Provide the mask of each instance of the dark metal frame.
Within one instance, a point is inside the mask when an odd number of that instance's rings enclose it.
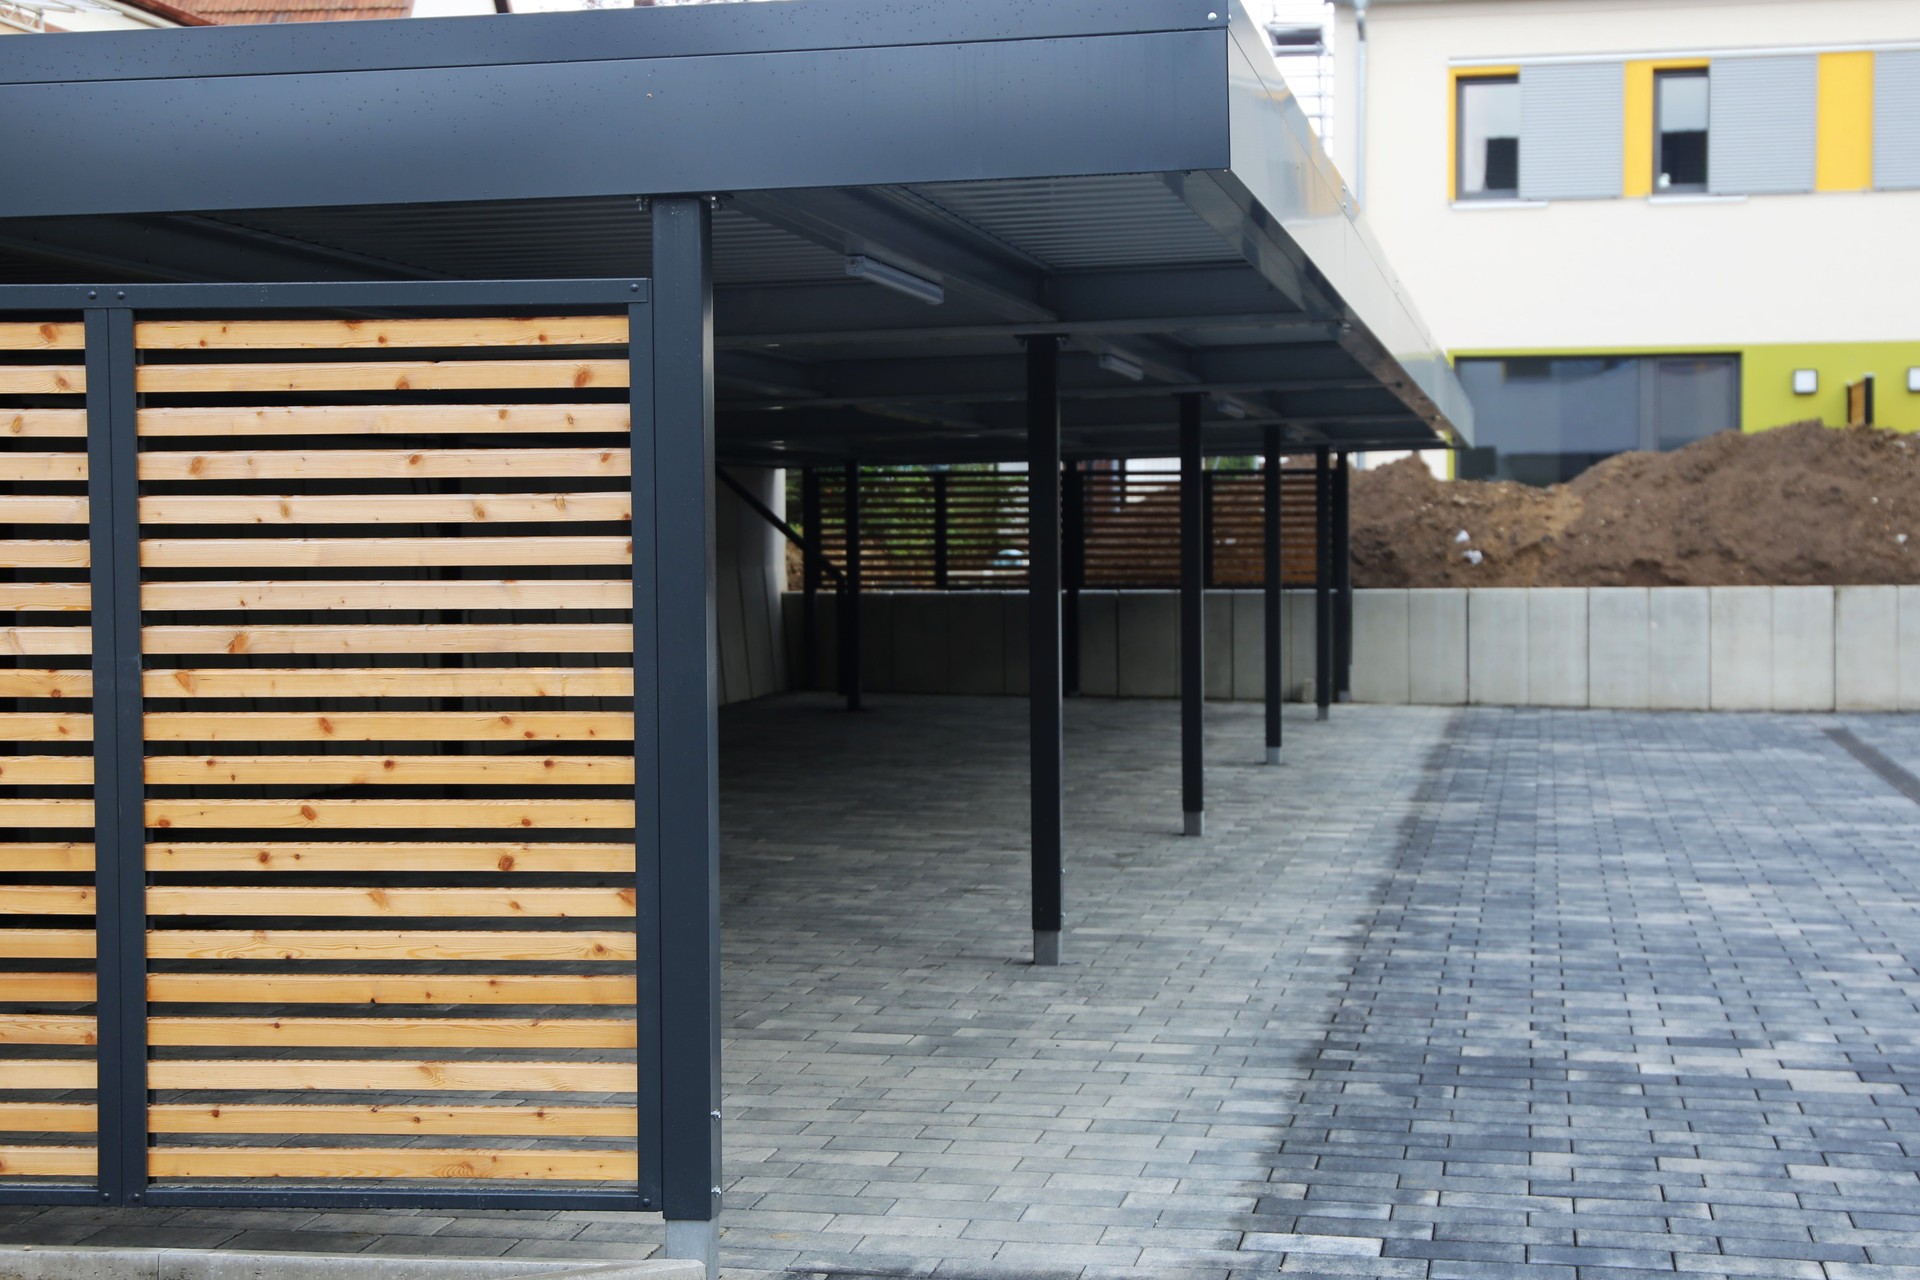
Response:
[[[1204,467],[1202,432],[1203,396],[1185,393],[1179,397],[1180,646],[1179,657],[1182,781],[1182,805],[1185,835],[1196,836],[1203,834],[1204,810],[1205,590],[1211,556],[1206,513],[1212,494]]]
[[[1061,428],[1059,393],[1060,337],[1044,335],[1026,339],[1029,556],[1029,717],[1030,739],[1031,903],[1036,964],[1058,963],[1064,916],[1064,724],[1062,659]]]
[[[719,1032],[716,676],[713,655],[713,449],[710,206],[689,198],[654,202],[654,279],[0,286],[0,313],[82,313],[86,346],[95,739],[99,1172],[95,1183],[41,1182],[0,1186],[0,1204],[218,1205],[239,1207],[663,1210],[671,1220],[711,1220],[719,1210]],[[495,1191],[370,1185],[159,1183],[148,1181],[144,758],[134,325],[138,312],[405,311],[529,307],[624,310],[629,320],[637,811],[658,819],[636,825],[636,932],[659,941],[635,961],[639,1178],[630,1190],[530,1187]]]

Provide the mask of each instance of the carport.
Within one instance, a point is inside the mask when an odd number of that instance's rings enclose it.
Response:
[[[0,1178],[8,1200],[130,1203],[598,1205],[664,1212],[675,1252],[711,1259],[719,1180],[717,821],[712,514],[716,468],[1003,462],[1027,467],[1031,557],[1029,636],[1034,961],[1057,964],[1072,901],[1062,861],[1062,461],[1179,456],[1190,480],[1210,454],[1317,459],[1326,511],[1336,455],[1445,445],[1468,420],[1461,394],[1278,75],[1259,26],[1237,7],[1162,0],[910,7],[849,0],[427,21],[39,38],[0,44],[0,172],[0,416],[75,412],[82,429],[16,428],[24,459],[61,434],[83,439],[88,466],[17,463],[12,479],[90,485],[91,648],[93,710],[89,864],[15,858],[13,914],[33,925],[38,891],[97,891],[98,1001],[42,998],[98,1020],[98,1165],[47,1156],[43,1174]],[[517,460],[453,461],[385,408],[417,391],[469,422],[475,385],[444,383],[449,348],[519,344],[572,350],[574,378],[519,372],[550,401],[627,408],[633,453],[618,460],[631,500],[631,775],[632,1030],[638,1064],[634,1165],[455,1161],[443,1176],[321,1171],[299,1179],[154,1165],[147,1070],[155,1040],[149,1008],[154,907],[176,883],[156,856],[151,738],[155,590],[151,501],[204,477],[196,459],[155,459],[147,413],[220,411],[238,392],[271,393],[263,352],[307,351],[291,400],[265,402],[293,439],[357,413],[412,447],[300,474],[285,450],[232,462],[233,502],[257,500],[287,476],[396,482],[425,458],[454,481],[513,473]],[[1194,832],[1202,818],[1200,511],[1183,518],[1183,811]],[[417,605],[443,626],[550,618],[552,608],[478,579]],[[424,820],[383,846],[391,860],[335,861],[315,892],[406,890]],[[425,357],[396,383],[328,381],[349,398],[318,406],[314,369],[361,367],[388,339]],[[444,554],[482,517],[410,516]],[[21,811],[8,849],[42,849],[59,822]],[[338,686],[298,710],[324,716],[382,690]],[[314,589],[275,597],[293,624],[329,606]],[[210,350],[236,350],[217,385],[183,373]],[[12,579],[50,584],[19,531]],[[1322,574],[1320,698],[1330,694],[1330,619]],[[379,560],[417,570],[524,561],[464,558]],[[1267,663],[1277,663],[1279,583],[1269,574]],[[491,669],[477,638],[439,670]],[[1268,680],[1268,749],[1279,751],[1278,679]],[[403,605],[350,592],[354,620]],[[263,606],[243,595],[190,606],[232,613]],[[21,677],[22,717],[49,704]],[[451,773],[432,796],[473,803]],[[415,1029],[383,1044],[444,1046]]]

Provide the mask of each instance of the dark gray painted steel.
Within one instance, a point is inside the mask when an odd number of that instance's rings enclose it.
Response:
[[[1270,757],[1282,747],[1283,651],[1283,578],[1281,432],[1277,426],[1269,426],[1263,431],[1263,530],[1264,540],[1263,625],[1263,674],[1266,744]]]
[[[1879,51],[1875,55],[1873,170],[1873,185],[1877,190],[1920,189],[1920,50]]]
[[[1708,183],[1711,193],[1732,195],[1811,192],[1815,185],[1818,61],[1815,54],[1715,58],[1709,72],[1710,113],[1709,118]]]
[[[1315,674],[1314,689],[1317,719],[1327,720],[1333,695],[1335,634],[1332,593],[1333,573],[1333,472],[1327,447],[1322,446],[1315,449],[1316,505],[1315,642]]]
[[[1518,156],[1521,198],[1542,200],[1616,198],[1623,192],[1624,67],[1620,62],[1523,64],[1520,75],[1521,137]]]
[[[1057,392],[1058,338],[1042,335],[1028,340],[1027,448],[1030,575],[1028,597],[1032,928],[1036,935],[1060,935],[1064,920],[1064,734],[1061,601],[1060,419]]]
[[[661,814],[660,735],[654,730],[660,723],[658,573],[643,570],[659,561],[658,476],[652,305],[637,301],[628,307],[631,541],[632,577],[633,754],[635,815],[635,931],[638,938],[660,938],[662,903],[662,832],[659,821],[639,816]],[[636,1005],[636,1062],[642,1064],[636,1086],[638,1188],[643,1208],[652,1209],[662,1202],[665,1173],[663,1072],[659,1069],[667,1054],[661,1000],[642,998]],[[636,990],[656,993],[663,988],[664,958],[659,948],[636,947]]]
[[[1349,699],[1353,641],[1353,591],[1351,545],[1351,470],[1349,454],[1342,452],[1338,454],[1332,478],[1333,559],[1334,563],[1333,588],[1336,594],[1335,685],[1338,701]]]
[[[1204,812],[1205,589],[1208,542],[1205,517],[1206,491],[1202,446],[1202,397],[1193,393],[1179,396],[1180,618],[1179,677],[1181,716],[1182,808],[1189,834],[1198,834],[1194,820]]]

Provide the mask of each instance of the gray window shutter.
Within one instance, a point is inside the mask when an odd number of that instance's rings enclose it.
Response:
[[[1527,64],[1520,71],[1521,104],[1520,195],[1526,199],[1616,198],[1622,195],[1624,82],[1622,63]]]
[[[1818,63],[1817,54],[1758,57],[1715,58],[1710,67],[1710,113],[1708,146],[1709,192],[1728,195],[1810,192],[1815,186]]]
[[[1920,51],[1883,51],[1875,55],[1873,182],[1876,189],[1920,189]]]

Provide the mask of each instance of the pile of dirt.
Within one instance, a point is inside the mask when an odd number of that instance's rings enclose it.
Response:
[[[1418,458],[1355,475],[1352,492],[1352,549],[1356,587],[1763,585],[1920,584],[1920,439],[1869,428],[1834,429],[1810,421],[1755,434],[1723,432],[1671,453],[1626,453],[1601,463],[1566,484],[1543,489],[1509,482],[1438,481]]]

